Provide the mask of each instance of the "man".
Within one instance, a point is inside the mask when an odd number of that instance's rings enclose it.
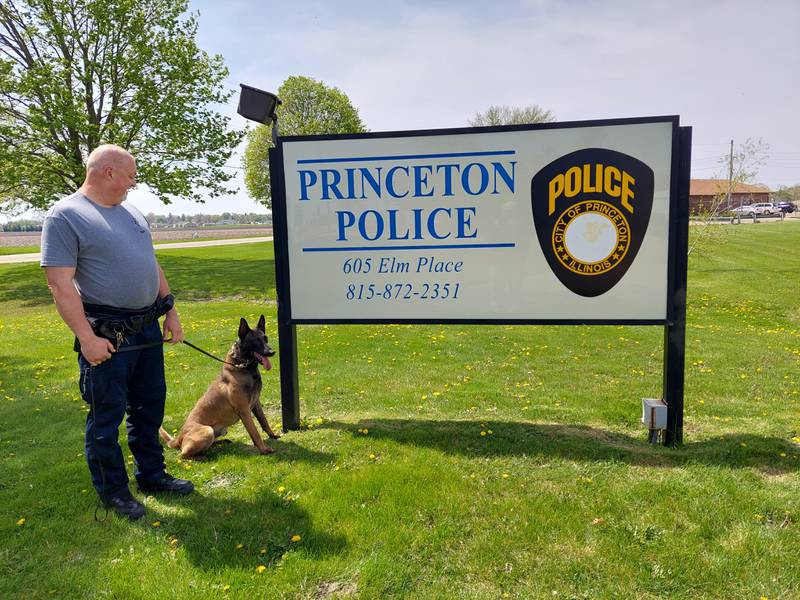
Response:
[[[134,521],[144,515],[145,507],[130,494],[125,461],[118,440],[118,429],[127,410],[128,444],[135,460],[135,475],[140,491],[188,494],[195,489],[191,482],[167,475],[158,431],[163,419],[166,392],[162,340],[175,344],[184,340],[178,313],[174,310],[167,280],[156,260],[147,222],[136,208],[124,202],[129,189],[136,184],[136,165],[132,156],[120,146],[104,145],[94,150],[87,159],[85,181],[77,192],[57,202],[48,213],[43,226],[41,263],[59,314],[76,336],[81,394],[89,406],[85,437],[86,457],[94,486],[105,506]],[[164,312],[163,337],[157,319]]]

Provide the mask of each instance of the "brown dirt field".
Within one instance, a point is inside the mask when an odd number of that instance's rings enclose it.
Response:
[[[177,240],[243,238],[246,237],[267,236],[272,234],[272,229],[268,227],[254,227],[250,228],[218,229],[201,228],[193,229],[160,229],[151,231],[154,242]],[[26,233],[0,232],[0,246],[40,246],[40,233],[36,232]]]

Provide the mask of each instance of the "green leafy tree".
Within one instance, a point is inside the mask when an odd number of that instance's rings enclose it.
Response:
[[[0,5],[0,206],[9,211],[31,207],[44,208],[82,184],[87,154],[101,143],[115,143],[131,151],[137,159],[139,179],[167,204],[175,196],[197,200],[231,192],[223,184],[233,176],[222,168],[243,135],[228,128],[229,119],[219,114],[212,105],[226,102],[233,92],[222,87],[227,71],[220,56],[209,56],[196,45],[197,15],[185,16],[188,0],[1,0]]]
[[[468,122],[473,127],[487,126],[510,125],[545,123],[555,121],[555,116],[551,111],[534,104],[523,107],[497,106],[496,105],[490,106],[484,113],[476,113],[475,117]]]
[[[793,186],[780,186],[778,190],[774,194],[774,198],[779,201],[784,201],[793,203],[800,207],[800,183]]]
[[[291,76],[285,80],[276,93],[283,103],[278,110],[279,131],[281,135],[303,135],[349,133],[362,133],[366,131],[356,109],[346,95],[337,88],[326,86],[323,82],[302,76]],[[251,197],[260,201],[267,207],[271,206],[271,192],[268,157],[269,148],[273,147],[271,126],[259,125],[248,133],[243,162],[246,187]]]
[[[706,255],[709,250],[726,242],[728,230],[718,225],[730,218],[732,205],[729,194],[741,184],[755,181],[760,168],[765,162],[768,155],[769,145],[761,139],[748,138],[734,149],[731,154],[719,158],[718,162],[720,167],[714,178],[728,181],[728,186],[722,186],[711,202],[710,206],[703,207],[692,215],[692,220],[695,226],[691,228],[688,254]]]

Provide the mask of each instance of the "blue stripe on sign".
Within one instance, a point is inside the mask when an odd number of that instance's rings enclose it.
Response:
[[[469,249],[492,248],[510,248],[515,247],[515,243],[497,243],[493,244],[455,244],[433,245],[382,246],[337,247],[323,247],[311,248],[313,247],[302,248],[302,252],[337,252],[360,251],[382,251],[405,250],[451,249]]]
[[[514,155],[516,150],[504,150],[502,151],[470,152],[460,153],[425,154],[415,155],[381,156],[338,158],[312,159],[306,159],[298,160],[296,164],[338,163],[343,162],[363,162],[372,161],[403,160],[437,158],[449,158]]]

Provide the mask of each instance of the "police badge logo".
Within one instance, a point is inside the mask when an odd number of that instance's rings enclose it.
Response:
[[[561,282],[574,293],[587,297],[596,297],[608,291],[621,280],[635,259],[647,229],[653,204],[654,180],[653,170],[641,161],[625,154],[607,149],[589,148],[570,153],[552,162],[538,172],[532,179],[531,194],[534,225],[542,250],[551,269]]]

